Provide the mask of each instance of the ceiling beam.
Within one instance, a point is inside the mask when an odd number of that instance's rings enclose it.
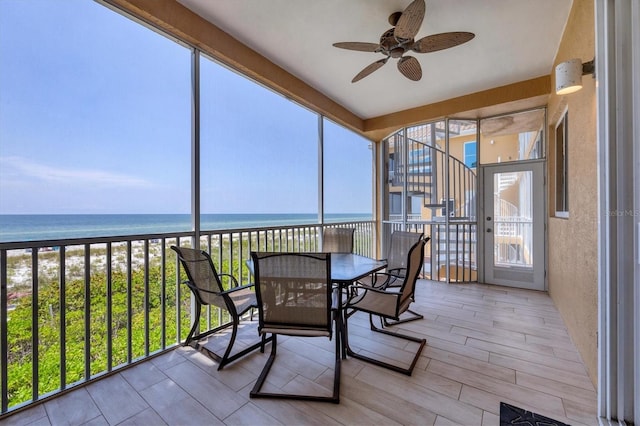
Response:
[[[400,128],[437,119],[458,115],[464,112],[468,112],[467,118],[478,118],[482,116],[477,112],[485,108],[505,104],[509,105],[513,110],[513,104],[519,101],[534,100],[536,105],[530,107],[544,105],[551,90],[551,79],[549,74],[540,77],[482,91],[450,99],[443,101],[364,120],[364,132],[367,137],[374,140],[380,140]]]

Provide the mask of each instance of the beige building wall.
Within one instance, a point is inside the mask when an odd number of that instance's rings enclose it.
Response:
[[[549,293],[560,312],[572,338],[580,353],[594,384],[597,380],[597,209],[596,99],[595,80],[591,75],[582,77],[583,87],[579,92],[562,96],[550,95],[548,105],[548,181],[549,205],[548,236],[548,271]],[[578,57],[584,62],[592,60],[595,54],[594,12],[593,0],[574,0],[570,15],[554,64]],[[568,109],[568,218],[555,218],[555,127],[565,109]],[[552,69],[552,87],[555,87],[554,74]]]
[[[496,136],[481,136],[481,144],[480,163],[484,164],[488,164],[513,161],[517,161],[519,159],[518,148],[518,133],[512,134]]]

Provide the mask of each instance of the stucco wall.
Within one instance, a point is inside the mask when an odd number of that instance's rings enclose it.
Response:
[[[519,160],[518,149],[518,133],[498,136],[481,136],[481,145],[480,162],[483,164],[489,164],[502,162],[515,161]]]
[[[595,79],[590,75],[582,77],[583,87],[579,92],[562,96],[550,95],[548,106],[549,125],[548,174],[549,181],[548,271],[549,293],[560,312],[587,368],[592,381],[596,384],[597,375],[597,177],[596,138],[596,96]],[[571,12],[554,65],[573,58],[579,58],[584,62],[592,60],[595,54],[594,15],[594,0],[574,0]],[[569,218],[554,218],[555,199],[555,127],[566,107],[568,110],[568,178]],[[555,83],[552,69],[552,88]]]

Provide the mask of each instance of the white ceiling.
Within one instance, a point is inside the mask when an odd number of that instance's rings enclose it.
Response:
[[[333,48],[332,43],[345,41],[378,42],[383,32],[392,27],[387,19],[391,13],[404,10],[412,0],[177,0],[184,5],[234,37],[364,119],[391,113],[537,77],[551,73],[554,60],[573,0],[426,0],[426,14],[415,40],[428,35],[452,31],[466,31],[475,33],[476,37],[468,43],[449,49],[426,54],[412,53],[419,61],[423,70],[423,78],[416,83],[400,75],[393,58],[380,69],[357,83],[351,83],[352,78],[367,65],[384,57],[380,54]]]

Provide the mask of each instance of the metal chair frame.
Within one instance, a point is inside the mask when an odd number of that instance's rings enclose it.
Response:
[[[203,352],[219,363],[218,370],[222,370],[226,365],[259,348],[261,352],[264,352],[265,343],[271,340],[264,337],[258,342],[235,354],[231,354],[237,335],[238,327],[242,318],[247,312],[251,311],[251,321],[253,317],[252,310],[258,308],[255,302],[238,312],[231,296],[238,291],[252,288],[254,284],[240,286],[236,278],[229,274],[218,274],[208,253],[201,250],[171,246],[176,253],[187,275],[188,279],[182,282],[191,290],[196,303],[194,321],[187,337],[183,344]],[[225,306],[230,315],[232,321],[201,333],[196,333],[199,327],[202,307],[211,305],[202,299],[200,292],[202,292],[221,297],[224,301]],[[199,286],[194,278],[190,267],[190,263],[208,262],[217,286],[221,291],[211,291]],[[226,349],[222,356],[201,345],[199,340],[232,326],[232,333]],[[202,257],[197,260],[191,260],[184,257],[183,253],[185,249],[199,252]],[[224,290],[221,282],[220,277],[228,277],[234,286],[228,290]]]
[[[335,306],[336,301],[331,283],[330,253],[260,253],[252,252],[252,257],[259,313],[259,332],[265,337],[264,328],[269,328],[272,337],[270,355],[259,377],[250,393],[250,398],[271,398],[339,403],[341,360],[340,342],[341,316],[336,313]],[[328,337],[332,339],[332,327],[334,323],[336,328],[335,345],[335,357],[333,390],[331,396],[322,396],[299,394],[291,394],[267,392],[262,392],[261,390],[276,358],[277,348],[277,334],[297,336],[305,336],[297,332],[293,323],[282,324],[270,323],[265,323],[263,306],[264,302],[261,288],[260,269],[260,259],[275,256],[305,256],[315,258],[326,263],[326,279],[328,327],[318,327],[317,331],[328,333]],[[300,326],[308,330],[313,330],[313,326]],[[281,332],[273,332],[273,328],[281,327]]]
[[[405,374],[410,376],[425,345],[427,340],[412,336],[379,328],[374,325],[373,316],[379,316],[384,319],[390,319],[398,321],[401,314],[408,311],[408,304],[407,297],[412,299],[424,255],[425,239],[421,239],[413,245],[407,256],[407,273],[398,292],[391,292],[386,289],[375,288],[370,286],[354,285],[358,292],[352,294],[347,303],[344,313],[344,339],[347,354],[352,357],[395,371]],[[405,368],[357,353],[350,348],[348,337],[348,319],[358,311],[369,313],[370,326],[372,331],[419,343],[418,348],[409,367]],[[389,299],[391,303],[395,303],[393,311],[385,313],[358,306],[358,302],[365,299],[367,292],[372,292]],[[407,291],[411,292],[403,297]],[[419,253],[415,254],[416,249]]]

